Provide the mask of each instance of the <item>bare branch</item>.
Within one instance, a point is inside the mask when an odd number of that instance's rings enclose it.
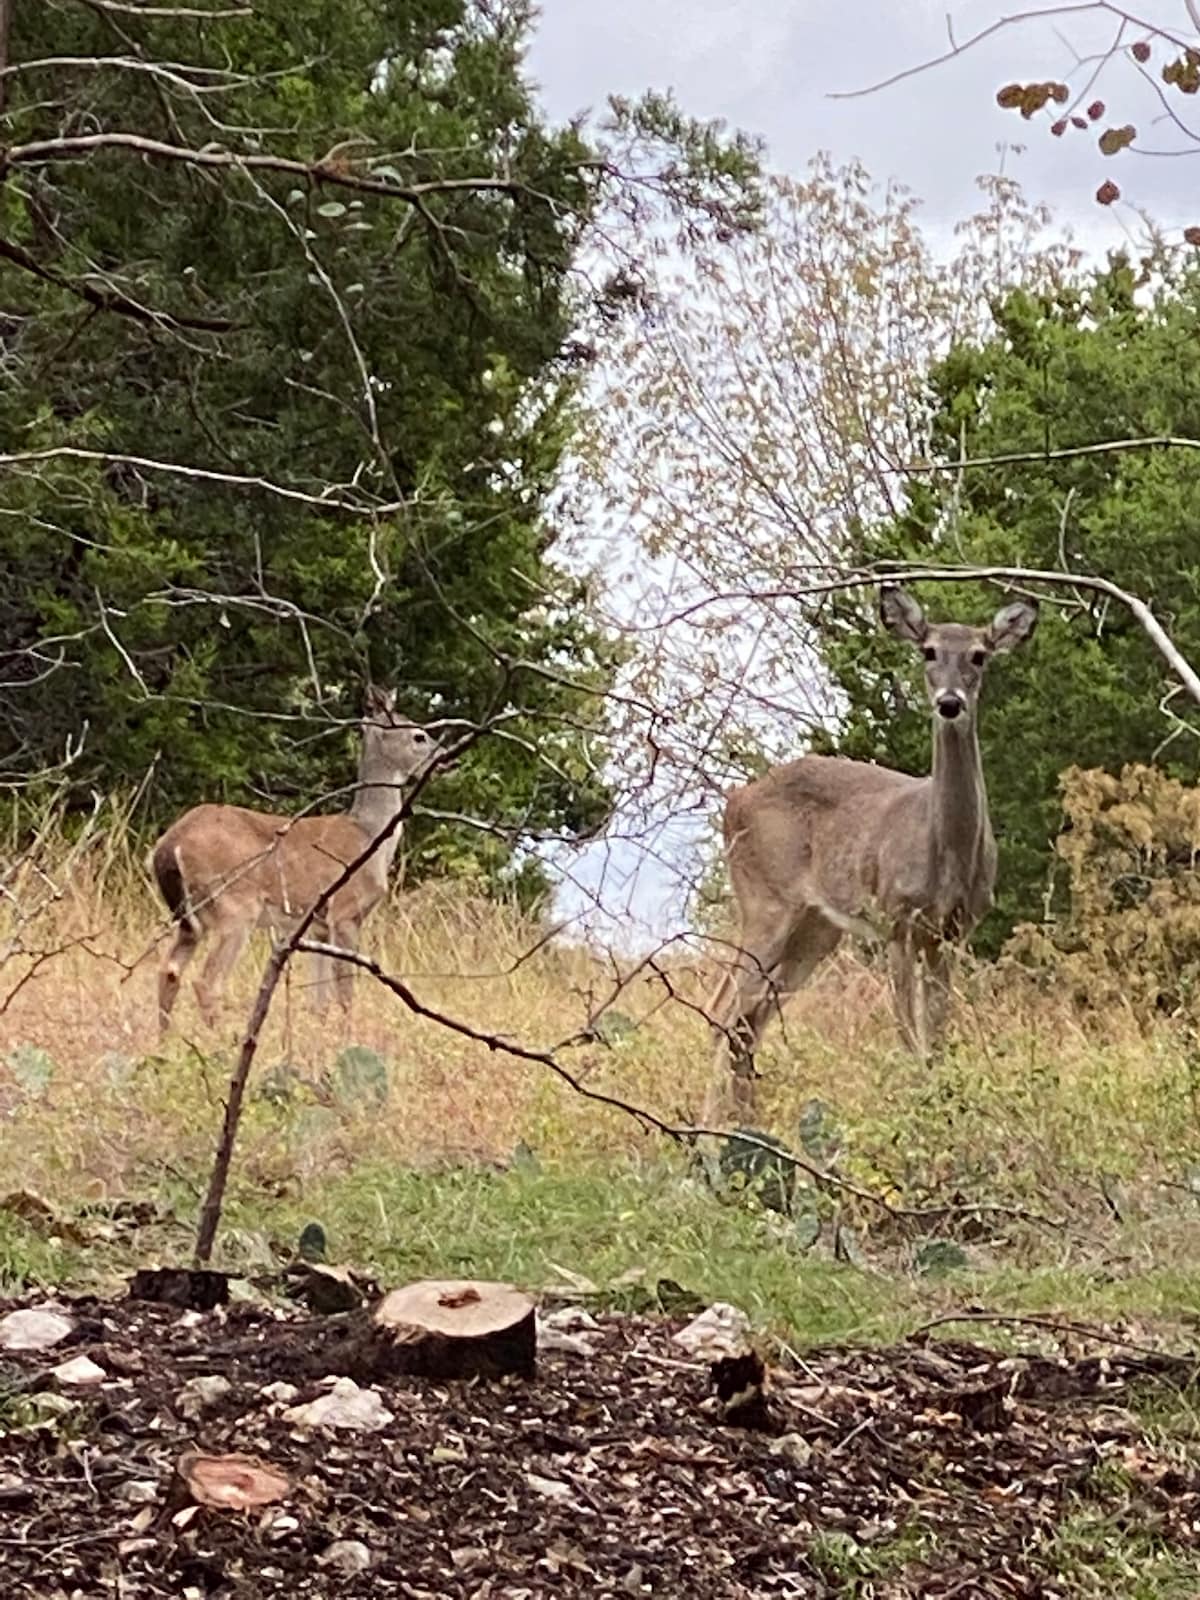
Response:
[[[0,236],[0,257],[8,260],[30,274],[68,292],[99,310],[117,313],[147,324],[209,332],[229,332],[239,325],[226,318],[209,318],[181,315],[144,306],[119,290],[101,288],[85,280],[71,279],[41,264],[19,244]]]
[[[899,1207],[876,1193],[745,1130],[673,1123],[637,1103],[591,1088],[561,1063],[552,1051],[534,1048],[497,1034],[485,1032],[421,1001],[407,983],[384,970],[379,963],[359,952],[318,941],[303,940],[295,947],[303,951],[344,961],[368,973],[400,999],[410,1011],[490,1050],[548,1068],[576,1094],[632,1117],[647,1131],[658,1132],[677,1142],[691,1142],[701,1137],[737,1141],[764,1151],[809,1176],[819,1186],[847,1194],[893,1218],[921,1221],[994,1212],[1061,1229],[1063,1222],[1038,1214],[1000,1205],[965,1203],[917,1208]]]
[[[1134,26],[1145,28],[1182,46],[1183,42],[1168,31],[1140,18],[1108,0],[1075,0],[1075,3],[1056,4],[1004,15],[960,42],[955,41],[952,34],[949,47],[938,55],[889,75],[865,87],[855,90],[830,92],[828,99],[852,99],[865,97],[922,74],[961,56],[997,34],[1031,21],[1084,14],[1108,13]]]
[[[362,851],[343,868],[311,903],[290,934],[275,946],[258,990],[230,1080],[222,1127],[199,1221],[194,1254],[198,1264],[209,1262],[217,1232],[248,1078],[257,1051],[260,1035],[279,983],[292,955],[301,947],[311,926],[321,916],[335,894],[379,851],[409,817],[416,802],[438,767],[450,764],[467,751],[486,730],[475,727],[455,744],[442,751],[435,762],[425,769],[387,824],[370,839]]]
[[[156,18],[214,20],[251,17],[255,14],[252,7],[209,9],[139,4],[136,0],[80,0],[96,11],[133,16],[144,16]]]
[[[17,167],[37,167],[80,158],[108,150],[125,150],[157,160],[171,161],[208,169],[276,172],[298,179],[401,200],[415,206],[438,194],[488,192],[513,195],[529,191],[529,185],[518,180],[488,176],[434,179],[411,185],[402,185],[355,170],[341,160],[309,162],[267,154],[247,154],[211,148],[193,149],[133,133],[115,130],[96,134],[74,135],[11,146],[0,152],[0,172]],[[608,170],[603,162],[583,163],[596,170]]]
[[[0,469],[26,466],[56,459],[75,459],[111,465],[125,465],[193,480],[216,483],[239,488],[256,488],[281,498],[323,510],[346,511],[359,516],[384,517],[407,509],[407,501],[373,503],[347,500],[334,493],[313,494],[275,483],[258,475],[244,475],[117,452],[102,451],[76,446],[63,445],[28,451],[0,454]]]

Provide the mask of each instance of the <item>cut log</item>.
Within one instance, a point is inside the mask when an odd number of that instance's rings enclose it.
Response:
[[[425,1280],[389,1292],[377,1306],[372,1319],[373,1342],[389,1371],[434,1378],[512,1375],[532,1378],[536,1367],[536,1325],[534,1301],[510,1285],[470,1280]]]
[[[254,1458],[238,1454],[214,1456],[188,1450],[181,1456],[176,1467],[176,1479],[168,1502],[169,1506],[184,1503],[217,1510],[251,1511],[284,1500],[292,1489],[286,1475]]]
[[[180,1308],[206,1312],[229,1302],[229,1275],[210,1269],[159,1268],[137,1270],[130,1281],[127,1293],[129,1298],[176,1306]]]

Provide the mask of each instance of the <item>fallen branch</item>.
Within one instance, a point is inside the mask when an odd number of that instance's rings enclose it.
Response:
[[[900,1222],[944,1220],[949,1217],[988,1214],[1003,1215],[1056,1229],[1066,1227],[1065,1222],[1023,1209],[990,1203],[959,1203],[921,1208],[898,1207],[886,1198],[748,1131],[676,1124],[635,1103],[589,1087],[548,1051],[526,1046],[498,1034],[485,1032],[421,1001],[407,983],[386,971],[376,960],[363,954],[321,941],[301,940],[297,949],[348,963],[366,972],[397,996],[414,1013],[490,1050],[548,1068],[576,1094],[634,1118],[646,1131],[657,1132],[683,1145],[704,1137],[726,1141],[734,1139],[763,1151],[807,1174],[818,1185],[856,1198]]]
[[[1143,1344],[1124,1339],[1092,1324],[1032,1315],[1010,1314],[977,1310],[971,1310],[958,1313],[946,1313],[931,1319],[904,1335],[906,1341],[915,1341],[939,1327],[955,1324],[985,1324],[1022,1326],[1078,1338],[1084,1338],[1149,1357],[1162,1358],[1168,1353]]]

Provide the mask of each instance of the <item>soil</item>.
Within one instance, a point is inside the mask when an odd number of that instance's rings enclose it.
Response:
[[[823,1349],[769,1368],[765,1404],[731,1411],[705,1362],[688,1358],[671,1336],[686,1321],[600,1315],[592,1352],[541,1350],[535,1378],[444,1383],[402,1377],[377,1386],[390,1420],[376,1432],[303,1431],[283,1411],[327,1393],[336,1320],[236,1302],[201,1313],[138,1300],[60,1300],[77,1324],[67,1343],[42,1353],[0,1352],[0,1591],[7,1600],[308,1597],[525,1597],[549,1595],[707,1597],[834,1595],[994,1597],[1060,1595],[1051,1547],[1058,1529],[1082,1505],[1122,1515],[1183,1551],[1200,1545],[1200,1479],[1168,1445],[1156,1451],[1127,1403],[1133,1387],[1191,1381],[1192,1364],[1156,1356],[1010,1357],[971,1344],[932,1339],[887,1350]],[[244,1513],[187,1506],[175,1466],[191,1450],[248,1455],[288,1476],[293,1490],[283,1503]],[[46,1396],[62,1390],[51,1367],[86,1354],[109,1375],[91,1388],[70,1390],[74,1409],[45,1420]],[[193,1379],[218,1376],[229,1384],[198,1415],[182,1396]],[[730,1415],[750,1416],[756,1426],[731,1426]]]

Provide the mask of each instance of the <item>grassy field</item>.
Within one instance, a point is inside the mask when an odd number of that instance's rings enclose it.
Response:
[[[564,1268],[604,1288],[638,1272],[737,1300],[793,1339],[887,1336],[961,1303],[1185,1326],[1200,1303],[1200,1064],[1170,1028],[1145,1036],[1122,1014],[1084,1020],[1014,981],[983,971],[964,977],[955,1040],[939,1066],[923,1068],[896,1049],[881,977],[851,956],[834,963],[793,1005],[763,1050],[763,1127],[817,1166],[877,1197],[884,1205],[802,1174],[786,1211],[708,1181],[697,1151],[645,1131],[633,1118],[577,1096],[550,1071],[420,1019],[367,975],[359,975],[352,1025],[314,1017],[302,962],[278,996],[259,1050],[220,1249],[229,1262],[254,1257],[319,1217],[338,1254],[395,1275],[456,1268],[542,1283]],[[160,1049],[154,1014],[155,970],[164,926],[147,887],[119,862],[105,874],[83,863],[20,929],[0,976],[0,1192],[31,1189],[63,1213],[131,1198],[156,1201],[178,1219],[178,1237],[152,1247],[182,1253],[214,1144],[234,1044],[256,986],[266,948],[256,945],[235,976],[224,1030],[207,1033],[185,993],[174,1037]],[[700,1113],[710,1056],[701,1007],[712,980],[703,958],[623,979],[610,960],[580,947],[538,946],[539,930],[516,913],[436,887],[397,898],[370,928],[371,950],[425,1002],[485,1033],[546,1051],[575,1036],[601,1010],[603,1039],[562,1048],[559,1058],[586,1083],[684,1125]],[[0,1210],[0,1275],[114,1269],[141,1239],[76,1256]]]

